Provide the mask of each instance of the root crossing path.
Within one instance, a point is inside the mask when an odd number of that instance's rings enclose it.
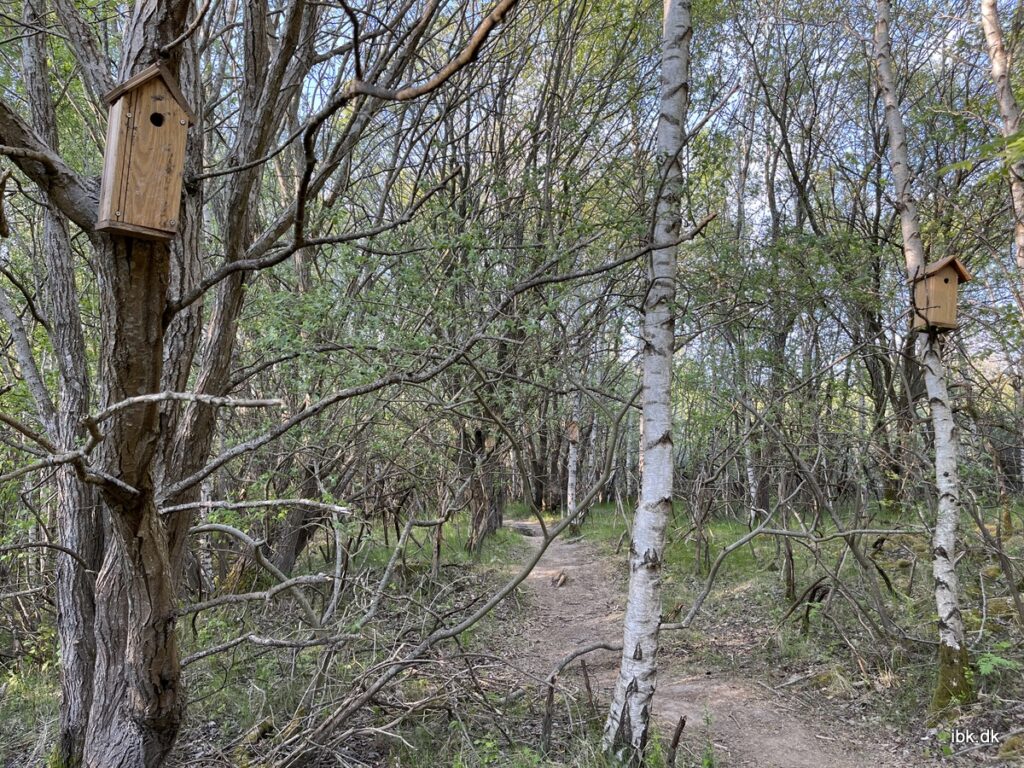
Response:
[[[683,657],[669,653],[660,654],[659,679],[653,710],[661,733],[671,735],[680,717],[688,720],[679,751],[678,765],[686,765],[685,753],[697,760],[712,745],[716,766],[739,768],[891,768],[928,764],[912,757],[914,749],[895,743],[891,734],[881,733],[819,713],[785,689],[780,690],[753,679],[705,668],[696,669]],[[528,604],[525,622],[512,629],[515,649],[513,663],[534,681],[542,681],[572,650],[598,642],[621,643],[625,582],[616,559],[603,556],[593,544],[580,540],[559,538],[550,545],[526,583]],[[589,680],[600,712],[605,713],[617,672],[619,653],[601,650],[585,656]],[[559,690],[570,692],[578,700],[586,699],[580,663],[575,660],[558,679]],[[520,521],[510,525],[534,547],[540,547],[541,530],[537,522]]]

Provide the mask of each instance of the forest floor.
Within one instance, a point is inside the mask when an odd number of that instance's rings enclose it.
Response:
[[[709,665],[706,649],[687,647],[687,633],[674,633],[664,640],[654,710],[661,736],[670,737],[681,715],[687,719],[679,755],[689,753],[692,763],[725,767],[792,768],[889,768],[935,764],[911,738],[835,703],[817,691],[798,691],[796,683],[807,675],[776,680],[756,668],[754,646],[764,642],[764,628],[734,617],[710,635],[702,634],[701,643],[713,637],[715,656],[733,660],[721,665]],[[596,642],[620,643],[626,584],[624,558],[622,570],[598,546],[586,539],[557,539],[551,544],[528,579],[527,609],[522,621],[510,629],[511,662],[534,680],[543,679],[574,649]],[[611,699],[620,653],[600,650],[585,656],[590,684],[599,710]],[[586,694],[580,663],[575,661],[558,680],[558,691],[581,700]],[[534,547],[540,547],[540,526],[534,521],[510,523]]]

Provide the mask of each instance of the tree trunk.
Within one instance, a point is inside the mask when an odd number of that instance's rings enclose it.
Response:
[[[676,245],[681,229],[682,153],[685,145],[689,84],[690,3],[686,0],[666,0],[662,49],[662,86],[657,146],[664,177],[656,205],[654,240],[659,246],[651,254],[649,286],[644,303],[643,336],[643,440],[641,447],[643,466],[639,501],[633,525],[630,553],[630,575],[623,638],[623,653],[610,711],[604,728],[603,747],[633,762],[642,761],[647,742],[656,677],[656,664],[661,616],[661,572],[666,526],[672,514],[673,477],[671,388],[675,322]]]
[[[958,582],[955,570],[957,529],[960,511],[958,465],[959,440],[948,397],[945,369],[942,362],[940,342],[935,331],[930,330],[922,360],[934,434],[936,487],[938,500],[937,518],[933,536],[933,569],[939,636],[938,676],[932,704],[934,710],[941,711],[951,704],[970,699],[972,694],[968,673],[968,654],[959,604]],[[891,12],[889,0],[878,0],[875,33],[875,56],[889,137],[890,161],[895,182],[908,279],[923,275],[925,256],[916,205],[911,186],[912,181],[905,132],[891,66],[891,47],[889,29]]]
[[[275,531],[272,543],[273,554],[272,559],[273,564],[286,575],[291,575],[297,561],[305,549],[315,529],[316,519],[319,513],[305,506],[295,505],[288,510],[278,531]],[[301,467],[303,479],[298,488],[298,497],[312,499],[318,495],[317,473],[319,469],[313,464],[304,463]]]
[[[84,752],[85,768],[151,768],[161,765],[176,739],[184,711],[175,626],[177,577],[171,562],[169,532],[156,507],[154,469],[165,431],[159,402],[121,409],[103,424],[104,437],[96,461],[107,479],[101,487],[111,536],[97,581],[95,634],[97,649],[91,710]],[[165,313],[171,276],[171,244],[92,234],[101,310],[100,407],[106,407],[125,399],[163,389]],[[154,50],[178,36],[185,27],[188,2],[160,3],[155,0],[139,0],[125,29],[120,75],[123,80],[149,64]],[[176,47],[165,64],[173,74],[178,72],[182,49]]]
[[[88,364],[81,322],[68,224],[43,191],[47,206],[43,218],[43,254],[48,275],[46,311],[49,317],[51,341],[59,370],[59,408],[54,421],[53,442],[60,451],[72,451],[84,437],[80,420],[87,415],[89,404]],[[74,768],[81,764],[93,692],[93,671],[96,649],[93,630],[95,612],[93,577],[69,555],[59,554],[56,566],[56,588],[62,700],[56,757],[60,765]],[[95,491],[77,477],[72,467],[66,464],[56,471],[56,516],[61,545],[77,553],[93,572],[99,569],[103,544],[103,533]],[[23,41],[23,70],[34,129],[53,151],[59,152],[56,114],[50,87],[45,36],[29,34]],[[31,28],[45,27],[46,7],[44,0],[28,0],[23,9],[24,22]]]
[[[958,462],[959,438],[948,396],[945,371],[942,361],[940,340],[936,333],[930,333],[923,361],[927,389],[930,403],[934,434],[936,486],[938,494],[938,514],[932,540],[933,556],[933,571],[940,643],[938,676],[932,703],[933,711],[940,712],[952,704],[968,700],[972,693],[967,673],[969,660],[959,604],[958,580],[955,569],[957,533],[960,512]]]
[[[582,397],[578,392],[575,398],[571,420],[567,429],[568,450],[566,474],[567,475],[566,490],[565,516],[575,520],[577,513],[576,504],[579,464],[579,451],[580,425],[582,406]]]
[[[160,404],[148,403],[120,410],[105,424],[106,438],[102,445],[100,463],[107,476],[116,479],[103,486],[103,497],[110,514],[112,538],[96,586],[96,640],[98,648],[91,713],[85,748],[86,768],[141,768],[160,765],[175,740],[181,719],[180,670],[174,627],[176,583],[170,564],[168,534],[155,505],[152,467],[160,433]],[[169,247],[165,244],[97,236],[99,287],[102,301],[102,408],[136,395],[159,391],[162,372],[163,312],[169,277]]]
[[[463,430],[463,444],[472,477],[469,487],[471,515],[471,529],[466,544],[466,549],[475,555],[479,553],[487,536],[498,530],[502,524],[502,501],[495,475],[497,446],[492,444],[488,449],[488,439],[483,431],[477,427],[471,434]]]

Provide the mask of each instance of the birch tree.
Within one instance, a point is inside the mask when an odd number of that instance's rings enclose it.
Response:
[[[955,569],[957,534],[960,512],[960,486],[958,470],[959,437],[950,404],[940,338],[935,329],[927,329],[921,358],[933,429],[937,516],[932,542],[932,567],[939,632],[938,673],[932,704],[933,710],[942,711],[952,703],[969,699],[972,691],[968,676],[968,654],[959,602],[959,586]],[[874,56],[885,113],[890,164],[896,189],[896,204],[899,214],[907,276],[912,286],[914,280],[924,275],[926,260],[916,200],[914,196],[906,134],[891,61],[890,21],[892,12],[889,0],[877,0],[874,36]]]
[[[666,528],[672,512],[673,478],[673,435],[671,393],[676,305],[676,255],[681,226],[682,154],[685,149],[690,70],[689,47],[692,34],[689,0],[667,0],[664,7],[660,108],[657,130],[657,147],[661,176],[655,211],[654,243],[649,266],[649,282],[643,305],[642,348],[642,472],[640,496],[633,523],[629,559],[630,573],[620,668],[603,737],[603,747],[636,762],[642,761],[647,743],[657,671],[657,657],[661,616],[661,574]]]
[[[566,431],[566,435],[568,442],[567,469],[566,502],[564,508],[564,516],[575,520],[577,516],[577,509],[576,502],[578,481],[579,459],[580,424],[582,416],[582,394],[577,392],[574,397],[572,412]]]

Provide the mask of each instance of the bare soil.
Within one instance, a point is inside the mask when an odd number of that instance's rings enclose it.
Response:
[[[681,715],[688,719],[679,753],[699,757],[711,741],[717,766],[756,768],[894,768],[936,764],[919,756],[920,747],[889,733],[838,717],[791,690],[734,672],[696,667],[681,652],[662,653],[654,710],[661,733],[671,735]],[[529,606],[525,620],[511,630],[512,664],[536,682],[544,679],[573,649],[597,642],[621,643],[625,585],[613,563],[592,544],[582,540],[557,540],[550,545],[526,583]],[[618,667],[619,653],[600,650],[586,656],[592,691],[603,707],[610,699]],[[575,661],[559,680],[559,689],[578,697],[583,695],[580,665]],[[514,529],[535,534],[524,539],[535,547],[540,547],[540,527],[534,522],[515,522]],[[741,621],[734,625],[739,638],[714,637],[715,644],[747,646]]]

